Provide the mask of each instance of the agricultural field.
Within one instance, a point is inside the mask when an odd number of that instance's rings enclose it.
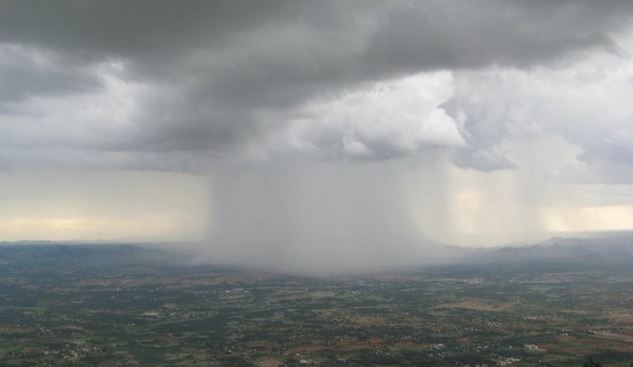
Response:
[[[490,266],[464,265],[440,266],[368,275],[325,277],[282,275],[228,267],[174,264],[164,261],[156,253],[133,246],[107,247],[0,247],[0,366],[371,366],[582,366],[588,355],[604,366],[630,366],[633,356],[633,270],[628,266],[610,266],[521,264]]]

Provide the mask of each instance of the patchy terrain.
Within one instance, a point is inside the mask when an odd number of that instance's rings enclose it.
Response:
[[[269,366],[362,366],[373,365],[396,366],[440,365],[465,366],[581,366],[587,354],[606,366],[630,366],[633,356],[633,269],[626,264],[604,266],[540,264],[470,265],[431,267],[406,272],[342,277],[307,277],[257,273],[229,267],[186,266],[166,261],[158,253],[132,246],[104,247],[29,246],[0,248],[0,366]]]

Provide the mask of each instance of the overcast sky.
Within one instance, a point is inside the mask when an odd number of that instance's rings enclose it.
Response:
[[[295,262],[348,266],[402,262],[426,256],[424,243],[439,242],[468,245],[484,245],[541,238],[551,232],[633,229],[633,1],[262,1],[70,0],[50,1],[8,0],[0,2],[0,239],[134,239],[195,241],[215,260],[271,264]]]

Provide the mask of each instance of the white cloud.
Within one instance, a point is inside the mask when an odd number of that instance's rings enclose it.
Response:
[[[289,127],[274,139],[269,149],[277,154],[291,152],[326,158],[375,159],[400,157],[418,154],[431,147],[456,147],[464,144],[457,121],[445,113],[441,105],[453,96],[453,80],[450,72],[436,72],[419,74],[407,77],[375,83],[351,90],[333,99],[314,101],[305,106],[299,113],[303,117],[289,123]]]
[[[557,135],[581,149],[579,160],[592,167],[595,174],[606,173],[605,167],[615,164],[626,167],[633,165],[633,105],[628,101],[633,93],[633,61],[626,57],[595,53],[589,54],[575,62],[570,62],[549,68],[538,67],[527,70],[508,68],[495,68],[455,73],[456,87],[455,97],[451,104],[466,116],[464,126],[467,145],[455,155],[455,162],[462,167],[486,170],[486,160],[479,159],[488,155],[506,162],[511,162],[501,148],[502,145],[511,150],[513,144],[536,139],[545,135]],[[604,180],[617,180],[617,177],[603,177]],[[619,178],[627,182],[626,174]],[[542,156],[543,162],[551,158]],[[502,163],[499,168],[509,168]],[[535,151],[533,155],[538,156],[540,152]]]

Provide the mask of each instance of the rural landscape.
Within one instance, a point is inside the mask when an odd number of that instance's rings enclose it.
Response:
[[[130,245],[110,246],[70,246],[56,244],[48,245],[0,245],[0,365],[5,366],[339,366],[582,366],[589,356],[602,366],[630,366],[633,356],[633,262],[587,261],[456,264],[363,275],[315,277],[258,272],[242,268],[205,265],[187,265],[162,251]]]

